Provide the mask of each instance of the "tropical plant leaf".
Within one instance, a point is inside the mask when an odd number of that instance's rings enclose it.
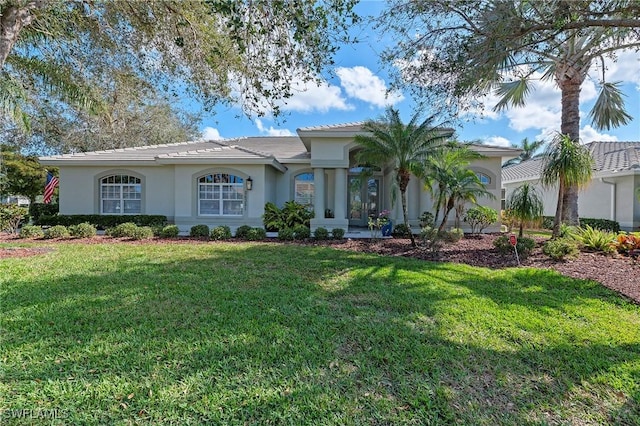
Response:
[[[531,90],[529,78],[522,78],[521,79],[512,81],[511,82],[501,83],[496,90],[496,93],[501,96],[501,98],[494,108],[494,111],[499,111],[504,109],[511,105],[512,106],[525,106],[525,99]]]
[[[608,130],[626,124],[634,118],[626,112],[624,103],[623,94],[619,86],[620,82],[603,83],[600,89],[599,95],[589,115],[595,127],[599,130]]]

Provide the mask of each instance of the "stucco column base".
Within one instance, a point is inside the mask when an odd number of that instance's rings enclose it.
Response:
[[[330,218],[313,218],[310,222],[311,233],[320,227],[327,229],[329,232],[336,228],[340,228],[346,231],[348,230],[348,219]]]

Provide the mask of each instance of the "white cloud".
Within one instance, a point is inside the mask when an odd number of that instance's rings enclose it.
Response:
[[[258,127],[259,132],[265,134],[269,136],[291,136],[294,134],[290,130],[286,129],[277,129],[272,126],[265,128],[261,120],[256,118],[255,122],[257,129]]]
[[[384,107],[388,105],[393,105],[404,100],[404,96],[398,92],[393,92],[389,93],[386,84],[383,79],[373,74],[368,68],[361,66],[357,66],[350,68],[341,67],[336,69],[336,73],[340,79],[341,85],[348,96],[364,101],[378,107]]]
[[[636,83],[637,90],[640,90],[640,65],[640,52],[632,50],[626,50],[618,52],[616,61],[609,57],[605,58],[605,77],[608,82],[614,82],[619,81]],[[590,76],[596,81],[602,80],[602,72],[601,63],[599,62],[591,69]]]
[[[588,143],[594,141],[618,141],[618,138],[616,136],[600,133],[589,125],[587,125],[580,130],[580,139],[582,144]]]
[[[280,102],[282,109],[286,111],[302,112],[305,113],[318,112],[325,113],[332,109],[341,110],[353,110],[354,106],[347,103],[346,99],[342,96],[342,92],[340,88],[329,84],[325,81],[318,82],[305,82],[300,79],[294,79],[291,83],[291,87],[293,92],[293,96]]]
[[[205,140],[219,140],[223,139],[217,129],[210,127],[205,127],[202,132],[202,138]]]
[[[487,145],[503,147],[510,147],[512,146],[511,142],[507,139],[503,137],[499,136],[492,136],[484,139],[484,143]]]

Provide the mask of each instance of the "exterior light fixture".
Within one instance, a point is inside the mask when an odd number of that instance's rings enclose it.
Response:
[[[248,190],[252,190],[253,185],[253,181],[251,177],[248,177],[246,180],[246,189]]]

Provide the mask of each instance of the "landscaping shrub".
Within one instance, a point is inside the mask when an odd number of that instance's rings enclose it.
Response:
[[[45,230],[44,233],[44,239],[54,239],[69,238],[70,236],[69,230],[64,226],[60,225],[56,225]]]
[[[45,216],[53,216],[58,214],[59,210],[59,205],[52,203],[48,204],[40,203],[33,203],[29,205],[29,214],[33,222],[37,223],[40,217]]]
[[[30,225],[24,225],[20,230],[19,237],[22,238],[40,238],[44,237],[44,232],[40,226]]]
[[[283,228],[293,228],[298,225],[303,225],[309,227],[310,223],[310,219],[314,216],[313,212],[308,210],[307,207],[294,201],[286,201],[281,209],[279,208],[273,203],[269,202],[265,204],[264,213],[262,217],[264,225],[267,231],[273,232],[281,230]]]
[[[69,231],[71,236],[79,238],[91,238],[97,234],[96,228],[92,225],[86,222],[83,223],[69,226]]]
[[[434,223],[434,214],[429,211],[425,211],[420,215],[419,219],[419,223],[421,228],[429,227],[433,227]]]
[[[26,208],[13,204],[7,205],[0,205],[0,231],[5,231],[13,234],[17,231],[21,223],[26,219],[28,212]]]
[[[290,241],[294,240],[295,236],[294,230],[291,228],[281,228],[278,232],[278,239],[284,241]]]
[[[298,240],[302,240],[310,238],[311,235],[310,228],[304,225],[296,225],[293,229],[294,235],[294,239]]]
[[[426,226],[421,228],[419,236],[422,245],[433,252],[436,252],[442,247],[443,243],[441,236],[436,227]]]
[[[523,237],[517,239],[516,247],[520,258],[521,259],[528,257],[535,246],[535,242],[532,238]],[[513,247],[509,241],[509,236],[500,236],[494,240],[494,246],[500,254],[507,255],[515,253]]]
[[[410,229],[403,223],[401,223],[396,225],[393,229],[392,234],[393,237],[404,238],[409,238],[410,236]]]
[[[620,232],[620,224],[616,221],[605,219],[584,218],[580,218],[580,225],[584,227],[588,225],[589,226],[595,229],[598,229],[604,231],[608,231],[616,233]]]
[[[235,237],[237,238],[241,238],[246,239],[249,232],[252,228],[248,225],[243,225],[239,227],[238,227],[236,231]]]
[[[490,225],[498,221],[498,212],[490,207],[482,206],[476,206],[468,210],[464,219],[471,227],[471,234],[479,234]]]
[[[211,239],[221,241],[219,240],[224,240],[231,239],[232,235],[231,231],[229,227],[225,225],[221,226],[218,226],[212,229],[210,235]]]
[[[138,227],[135,223],[130,222],[126,222],[118,225],[112,228],[107,229],[104,234],[115,238],[133,238]]]
[[[267,235],[266,234],[266,230],[262,228],[255,227],[250,229],[249,230],[246,235],[246,239],[252,241],[260,241],[266,239]]]
[[[553,225],[555,220],[555,217],[551,216],[544,216],[542,220],[541,227],[544,229],[549,229],[549,230],[553,229]]]
[[[341,228],[335,228],[331,231],[332,237],[332,238],[336,239],[340,239],[344,238],[345,232],[345,230]]]
[[[580,251],[577,243],[574,239],[568,238],[558,238],[546,241],[543,246],[542,250],[544,254],[555,260],[576,259]]]
[[[178,237],[180,230],[179,232],[179,227],[176,225],[167,225],[161,229],[159,236],[163,238],[174,238]]]
[[[588,225],[575,229],[572,233],[573,238],[576,239],[585,250],[608,253],[609,254],[615,252],[615,235],[611,232],[595,229]]]
[[[34,218],[34,224],[45,226],[63,225],[68,226],[87,222],[93,225],[98,229],[105,229],[112,228],[123,223],[131,222],[139,226],[165,226],[167,222],[167,217],[163,215],[100,215],[88,214],[86,215],[42,215],[36,221]]]
[[[329,237],[329,232],[326,228],[320,227],[319,227],[314,230],[314,238],[317,240],[327,240]]]
[[[444,242],[453,243],[460,241],[464,235],[464,233],[462,229],[458,228],[452,228],[452,229],[448,231],[444,231],[439,234],[439,238],[443,240]]]
[[[136,228],[131,236],[132,239],[139,240],[146,240],[150,239],[154,237],[153,229],[151,227],[147,226],[139,226],[141,227],[136,227]]]
[[[640,251],[640,233],[621,233],[616,236],[613,246],[619,253],[624,254],[632,255]]]
[[[199,225],[195,225],[190,228],[190,236],[193,237],[208,238],[210,234],[210,229],[207,225],[203,224],[197,224]]]

